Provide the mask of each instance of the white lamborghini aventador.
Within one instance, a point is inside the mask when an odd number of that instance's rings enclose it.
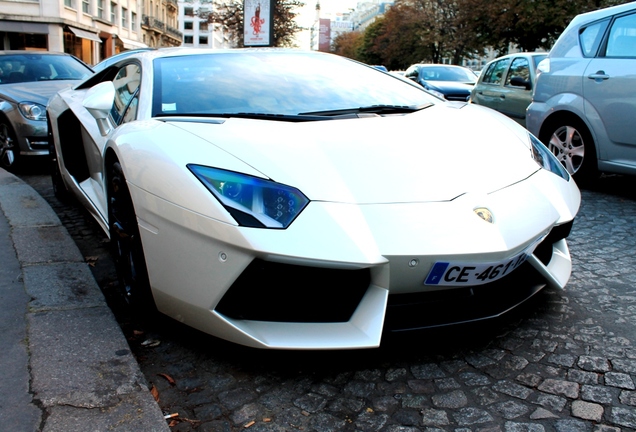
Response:
[[[297,349],[339,349],[377,347],[385,331],[403,331],[496,317],[527,300],[545,286],[564,288],[571,274],[571,260],[566,240],[580,203],[580,193],[570,176],[543,144],[515,122],[485,107],[442,101],[419,87],[367,66],[333,55],[292,50],[192,50],[180,48],[135,53],[112,64],[72,90],[62,91],[48,103],[54,185],[58,194],[72,193],[84,204],[111,238],[123,289],[132,304],[154,307],[177,320],[218,337],[251,347]]]

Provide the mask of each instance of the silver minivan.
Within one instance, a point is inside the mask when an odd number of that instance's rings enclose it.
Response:
[[[533,94],[533,99],[527,110],[526,123],[528,130],[540,139],[552,151],[579,183],[585,183],[594,179],[600,171],[636,175],[636,2],[626,4],[579,15],[573,19],[554,45],[548,57],[539,64],[537,81]]]

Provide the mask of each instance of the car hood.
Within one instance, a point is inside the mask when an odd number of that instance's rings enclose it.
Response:
[[[422,83],[425,87],[442,92],[450,92],[465,91],[469,94],[475,85],[461,82],[447,81],[422,81]]]
[[[34,102],[46,105],[49,99],[59,91],[72,86],[80,82],[79,80],[62,80],[54,81],[40,81],[0,85],[0,95],[5,98],[19,103],[25,101]]]
[[[540,168],[531,156],[527,131],[505,117],[479,107],[449,104],[440,104],[416,113],[405,115],[295,123],[263,120],[229,119],[220,124],[185,122],[170,122],[176,126],[207,140],[246,164],[244,172],[252,173],[256,170],[274,181],[296,187],[312,200],[361,204],[440,201],[450,200],[469,192],[490,193],[527,178]],[[197,152],[197,159],[186,162],[216,166],[203,152]]]

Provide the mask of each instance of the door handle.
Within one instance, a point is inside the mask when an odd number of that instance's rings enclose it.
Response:
[[[597,82],[601,82],[610,78],[610,76],[606,74],[603,70],[600,70],[595,73],[588,76],[588,79],[591,79],[596,81]]]

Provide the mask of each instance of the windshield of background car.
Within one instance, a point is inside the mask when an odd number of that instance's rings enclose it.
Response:
[[[5,55],[0,56],[0,84],[21,83],[39,81],[62,80],[81,80],[93,75],[93,71],[72,56],[58,55],[44,55],[35,53],[33,54]]]
[[[413,107],[440,102],[420,88],[388,74],[335,55],[299,52],[253,51],[234,52],[158,58],[154,60],[154,77],[153,116],[170,115],[203,115],[245,113],[296,115],[301,113],[348,109],[378,105]]]
[[[420,70],[420,79],[434,81],[450,81],[468,83],[476,83],[477,77],[472,71],[458,67],[425,67]]]

